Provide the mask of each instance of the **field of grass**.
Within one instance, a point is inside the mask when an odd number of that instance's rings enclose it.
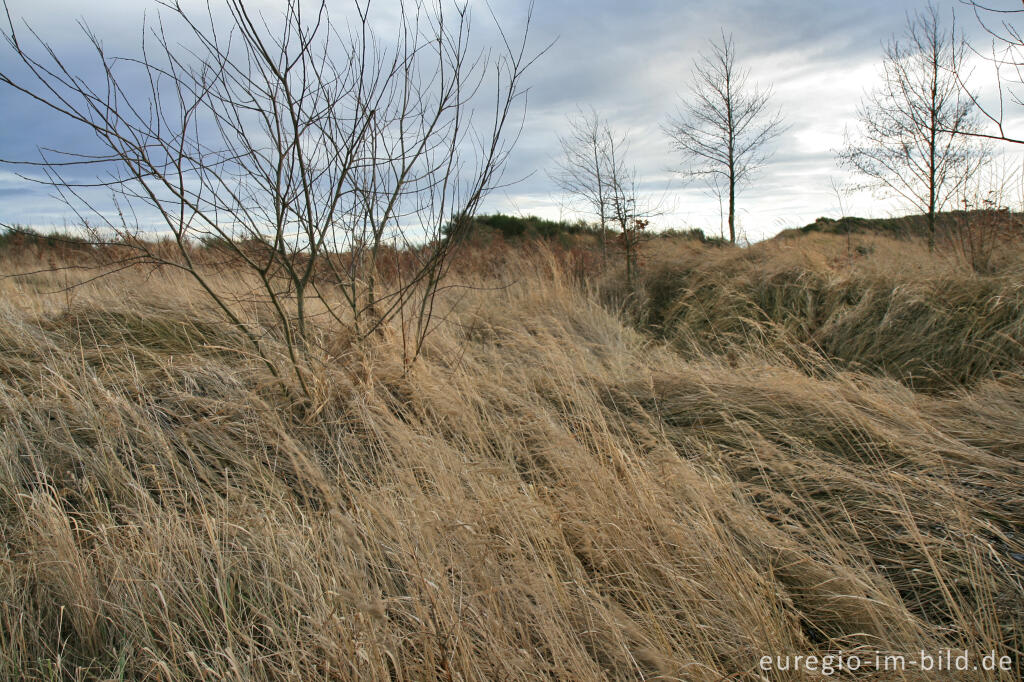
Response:
[[[308,353],[311,403],[298,405],[194,286],[170,270],[127,270],[67,292],[62,271],[0,281],[0,678],[35,680],[534,680],[539,679],[822,680],[820,670],[761,671],[763,655],[916,655],[953,649],[1011,657],[1011,670],[937,674],[861,668],[855,679],[1018,680],[1024,670],[1024,260],[1011,253],[995,274],[980,277],[914,243],[879,237],[808,234],[740,250],[680,240],[650,256],[639,293],[625,291],[615,278],[581,287],[579,273],[543,249],[505,257],[501,269],[462,268],[458,306],[411,369],[403,366],[399,340],[388,332],[358,345],[327,341]],[[9,253],[0,260],[0,275],[46,268],[45,257]],[[270,328],[267,347],[285,357]],[[254,325],[262,319],[255,308],[242,311]]]
[[[850,242],[838,235],[809,235],[771,240],[744,250],[703,248],[684,242],[649,267],[639,318],[651,330],[689,358],[745,352],[786,357],[814,372],[822,360],[837,367],[897,379],[918,391],[939,392],[960,388],[1024,367],[1024,251],[1014,247],[1000,252],[999,266],[991,275],[979,276],[945,253],[930,254],[923,243],[898,240],[875,234],[853,236]]]

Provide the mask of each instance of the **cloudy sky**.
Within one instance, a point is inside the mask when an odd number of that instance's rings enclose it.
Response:
[[[568,118],[576,109],[593,107],[617,129],[632,136],[631,158],[650,193],[666,213],[655,222],[660,227],[697,226],[716,233],[720,224],[719,205],[699,185],[687,186],[671,171],[678,163],[660,127],[687,91],[693,59],[723,30],[734,36],[739,62],[751,70],[751,81],[774,88],[774,101],[791,127],[775,144],[775,158],[741,195],[739,220],[747,238],[756,239],[839,212],[838,202],[829,182],[849,183],[852,179],[835,166],[834,151],[842,146],[844,129],[854,124],[857,103],[878,77],[882,42],[903,28],[907,12],[924,6],[915,0],[792,0],[770,3],[759,0],[538,0],[530,36],[535,47],[555,42],[528,74],[529,100],[522,134],[505,176],[524,179],[492,195],[484,209],[556,217],[577,217],[547,177]],[[7,0],[14,21],[25,20],[65,56],[83,51],[79,19],[88,23],[112,52],[131,50],[141,24],[143,0],[110,0],[93,6],[74,0]],[[33,158],[37,146],[74,147],[78,131],[0,85],[0,159]],[[51,226],[72,218],[44,189],[20,180],[10,167],[0,167],[0,222]],[[861,193],[845,196],[848,214],[890,215],[900,206]],[[975,19],[957,0],[943,0],[937,4],[948,22],[955,13],[970,38],[982,38]],[[493,11],[508,25],[522,19],[526,4],[523,0],[492,0]],[[474,1],[477,25],[489,21],[483,1]],[[1020,9],[1019,1],[991,0],[991,6]],[[1,50],[0,70],[11,68],[9,51]],[[341,13],[350,6],[349,0],[331,0]],[[273,7],[273,0],[259,0],[259,6]]]

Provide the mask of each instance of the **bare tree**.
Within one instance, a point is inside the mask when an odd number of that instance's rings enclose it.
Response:
[[[637,169],[628,163],[630,140],[628,133],[619,133],[592,108],[589,113],[580,112],[569,120],[570,132],[559,140],[563,152],[551,177],[563,191],[583,203],[600,222],[602,237],[602,257],[607,262],[608,233],[610,229],[618,229],[617,239],[624,252],[627,281],[632,284],[637,273],[639,247],[650,218],[661,213],[660,208],[643,199]]]
[[[643,234],[643,228],[637,229],[641,222],[645,228],[647,212],[640,196],[638,175],[635,167],[626,165],[625,156],[628,146],[628,136],[616,141],[609,131],[606,148],[608,172],[606,182],[610,216],[617,225],[619,230],[618,238],[623,251],[625,263],[627,284],[632,286],[637,275],[640,240]]]
[[[568,120],[569,131],[559,138],[561,155],[556,161],[556,168],[550,177],[564,193],[584,206],[589,214],[597,218],[601,229],[601,241],[602,261],[607,262],[608,223],[612,216],[612,175],[616,172],[610,167],[615,157],[615,147],[624,145],[624,139],[615,137],[607,122],[592,108],[589,112],[579,111]]]
[[[625,263],[627,284],[632,285],[639,273],[640,249],[647,236],[646,230],[652,218],[663,214],[664,210],[660,201],[656,202],[649,199],[642,190],[642,184],[635,166],[627,162],[630,140],[628,133],[617,137],[609,129],[606,135],[606,194],[608,205],[608,217],[618,229],[618,243],[622,247]]]
[[[770,143],[786,130],[780,113],[769,111],[770,89],[763,90],[749,83],[749,71],[735,66],[736,49],[732,37],[723,33],[720,42],[711,44],[711,51],[700,56],[694,63],[691,96],[662,128],[684,160],[684,176],[707,178],[711,176],[719,178],[719,185],[728,189],[728,219],[730,242],[736,243],[736,197],[741,188],[770,158]]]
[[[829,177],[829,184],[832,194],[836,200],[836,204],[839,211],[839,220],[843,221],[847,216],[846,200],[852,188],[837,181],[835,177]],[[848,264],[852,266],[853,259],[852,242],[852,225],[848,223],[844,226]]]
[[[936,5],[930,4],[925,11],[908,15],[903,39],[893,37],[884,50],[882,84],[863,101],[858,112],[860,131],[855,138],[848,135],[845,149],[839,153],[840,164],[867,177],[870,186],[901,198],[915,209],[927,214],[929,247],[934,249],[936,216],[952,200],[985,158],[984,152],[969,137],[979,129],[973,103],[960,86],[956,73],[962,73],[967,49],[964,38],[942,28]]]
[[[84,29],[102,74],[90,82],[29,28],[18,26],[7,11],[6,39],[22,71],[0,74],[0,83],[44,105],[92,135],[103,151],[93,154],[47,152],[35,163],[83,222],[133,248],[139,261],[178,268],[189,274],[270,365],[262,333],[244,320],[230,293],[195,256],[198,241],[214,242],[258,282],[247,298],[269,309],[303,391],[308,393],[300,356],[302,347],[311,342],[311,311],[360,338],[397,318],[408,360],[417,357],[429,330],[454,239],[443,239],[441,229],[455,217],[470,216],[497,181],[515,137],[506,132],[522,93],[521,79],[532,60],[525,55],[526,29],[517,41],[498,28],[503,47],[494,56],[471,47],[467,4],[409,0],[398,5],[397,23],[385,37],[376,31],[369,1],[353,0],[343,23],[333,24],[326,2],[285,1],[279,13],[259,14],[243,0],[187,8],[177,0],[163,0],[156,21],[143,27],[140,53],[126,57],[109,55],[98,37]],[[156,249],[144,237],[156,227],[172,235],[173,249]],[[92,190],[98,185],[110,191],[116,212],[97,204]],[[492,92],[486,121],[473,120],[488,89]],[[97,178],[82,182],[67,173],[94,166]]]

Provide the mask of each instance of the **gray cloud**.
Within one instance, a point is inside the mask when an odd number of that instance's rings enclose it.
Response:
[[[21,197],[32,196],[36,193],[28,187],[16,187],[14,188],[0,188],[0,198]]]
[[[686,92],[693,59],[723,30],[734,35],[741,62],[751,69],[753,80],[774,88],[776,103],[792,127],[778,142],[774,162],[743,192],[741,218],[752,238],[770,234],[785,224],[799,224],[836,210],[828,178],[847,180],[834,166],[832,150],[841,145],[844,128],[851,123],[863,89],[870,87],[877,68],[881,42],[902,29],[906,12],[919,4],[874,0],[858,2],[809,0],[769,3],[758,0],[724,0],[712,3],[687,0],[640,0],[628,4],[617,0],[547,0],[536,5],[532,29],[534,47],[557,41],[528,74],[529,104],[522,135],[505,174],[505,180],[523,180],[490,196],[484,209],[531,212],[557,217],[565,210],[547,175],[568,115],[580,107],[592,107],[633,138],[632,158],[651,193],[672,205],[672,213],[659,221],[666,227],[690,223],[717,229],[719,205],[698,187],[686,187],[667,172],[676,162],[659,126]],[[136,0],[109,0],[101,9],[87,9],[76,0],[11,0],[11,14],[28,21],[61,51],[88,69],[89,59],[75,18],[84,18],[113,52],[136,50],[143,12]],[[0,113],[0,158],[35,158],[37,146],[70,147],[82,144],[77,130],[13,93],[3,90],[4,107]],[[0,220],[31,222],[53,219],[60,211],[40,201],[40,191],[4,182]],[[521,0],[491,0],[496,15],[512,27],[523,18],[525,3]],[[479,37],[494,37],[484,3],[474,2]],[[852,203],[862,213],[890,213],[894,207],[863,197]],[[0,48],[0,70],[13,69],[9,51]],[[977,34],[975,19],[962,11],[962,25]],[[943,0],[939,6],[950,15],[959,2]],[[343,11],[347,4],[339,0],[331,3]]]

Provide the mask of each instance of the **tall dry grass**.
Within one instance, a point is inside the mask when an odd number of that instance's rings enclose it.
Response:
[[[310,358],[313,405],[296,408],[233,331],[186,281],[170,272],[127,271],[63,295],[59,273],[0,281],[0,678],[61,680],[574,679],[757,680],[763,655],[937,651],[949,647],[1014,656],[1012,672],[965,674],[962,679],[1019,680],[1024,602],[1024,375],[1009,370],[955,393],[922,394],[893,379],[840,369],[822,360],[812,373],[785,353],[681,354],[642,335],[579,288],[554,260],[537,253],[447,294],[463,298],[457,312],[432,337],[422,362],[403,368],[399,340],[387,336]],[[910,669],[904,673],[861,671],[863,679],[931,679]],[[814,673],[786,672],[769,679],[818,679]]]
[[[899,380],[916,389],[933,392],[954,389],[1017,370],[1024,364],[1024,247],[1005,248],[992,275],[978,275],[952,253],[930,254],[923,243],[870,235],[842,236],[821,234],[769,241],[744,250],[707,248],[690,244],[662,257],[649,269],[640,306],[644,322],[690,358],[745,352],[787,358],[813,371],[821,363]]]

